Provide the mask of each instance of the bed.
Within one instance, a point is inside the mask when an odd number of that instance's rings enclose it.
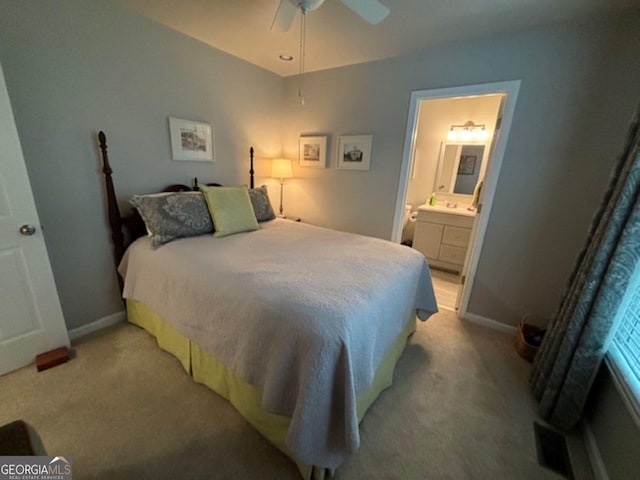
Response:
[[[415,250],[383,240],[331,230],[278,218],[262,222],[256,229],[217,238],[208,233],[176,239],[154,248],[135,210],[130,218],[121,216],[113,184],[104,132],[99,136],[114,251],[129,320],[155,336],[160,347],[172,353],[192,377],[230,401],[246,420],[297,464],[303,478],[322,478],[337,469],[359,446],[359,423],[380,392],[391,385],[393,370],[415,326],[416,316],[424,321],[437,310],[428,268],[424,257]],[[250,148],[250,189],[254,189],[253,152]],[[170,185],[169,192],[193,190],[185,185]],[[213,224],[217,226],[218,211],[212,210]],[[212,190],[203,187],[205,197]],[[217,196],[225,187],[215,188]]]

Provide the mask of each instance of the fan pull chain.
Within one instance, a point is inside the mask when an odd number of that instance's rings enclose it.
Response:
[[[304,106],[304,95],[303,91],[304,85],[305,61],[306,28],[306,13],[303,9],[301,16],[300,35],[300,44],[299,67],[299,75],[298,79],[299,81],[298,96],[300,99],[301,105]]]

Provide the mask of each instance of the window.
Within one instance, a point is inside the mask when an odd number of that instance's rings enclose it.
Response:
[[[629,286],[617,313],[614,325],[615,330],[612,337],[609,349],[610,363],[613,368],[616,378],[627,398],[629,405],[640,419],[640,265],[636,265],[635,271],[630,280]]]

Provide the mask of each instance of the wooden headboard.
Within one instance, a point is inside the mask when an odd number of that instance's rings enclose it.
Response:
[[[137,210],[133,209],[129,215],[123,216],[120,211],[118,204],[112,177],[112,169],[109,162],[105,132],[99,131],[98,138],[102,159],[102,163],[106,193],[108,217],[112,241],[114,245],[114,261],[117,268],[128,245],[138,238],[146,234],[144,223]],[[193,186],[188,186],[181,184],[173,184],[165,187],[159,192],[173,192],[199,190],[198,179],[194,178]],[[254,189],[254,150],[251,146],[249,150],[250,160],[250,188]],[[123,287],[122,278],[117,275],[121,292]],[[208,186],[221,186],[217,183],[207,183]]]

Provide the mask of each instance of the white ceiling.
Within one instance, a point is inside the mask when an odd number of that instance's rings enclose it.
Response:
[[[306,71],[313,71],[413,53],[443,42],[486,37],[552,23],[605,15],[640,8],[640,0],[381,0],[392,12],[382,23],[375,26],[368,24],[337,0],[327,0],[320,8],[307,14]],[[282,33],[271,32],[270,27],[280,0],[115,0],[128,8],[207,44],[283,76],[298,74],[299,38],[299,13],[290,32]],[[277,59],[283,53],[293,55],[294,61],[288,63]]]

